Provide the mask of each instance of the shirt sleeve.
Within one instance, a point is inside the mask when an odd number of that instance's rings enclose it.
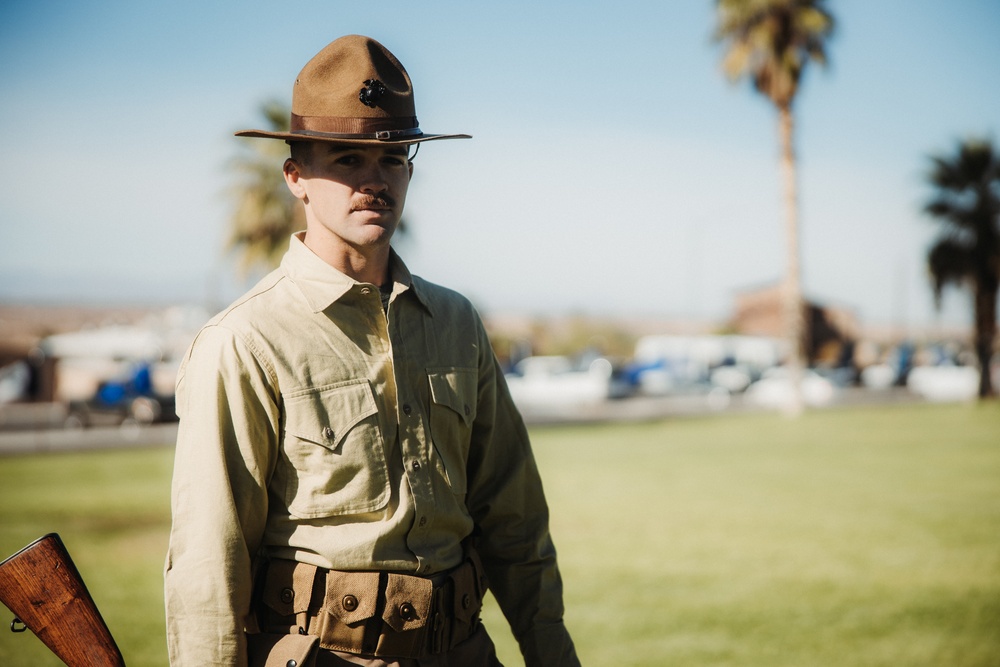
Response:
[[[479,401],[470,450],[468,507],[476,524],[478,547],[492,590],[518,641],[527,667],[571,667],[580,665],[572,640],[564,624],[562,582],[548,525],[549,515],[540,477],[522,418],[514,405],[484,330],[480,342],[481,356],[479,386]]]
[[[267,514],[267,485],[276,457],[279,414],[273,377],[241,339],[221,326],[209,326],[199,334],[181,368],[177,388],[177,408],[180,419],[172,485],[172,524],[165,568],[165,592],[168,650],[171,665],[247,665],[244,629],[250,606],[253,560],[261,540]]]

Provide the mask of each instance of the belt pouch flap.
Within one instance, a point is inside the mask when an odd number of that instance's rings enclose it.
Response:
[[[482,598],[479,593],[476,571],[470,563],[466,562],[455,570],[450,576],[453,582],[454,589],[453,604],[453,614],[455,619],[464,623],[469,623],[482,606]]]
[[[382,617],[385,622],[396,632],[400,632],[420,628],[426,625],[431,612],[433,589],[433,583],[428,579],[419,577],[389,573],[386,587],[386,604]]]
[[[315,664],[315,647],[320,639],[316,636],[296,634],[265,634],[247,634],[249,667],[287,667],[292,664],[304,667]]]
[[[325,611],[347,625],[357,624],[375,616],[379,590],[379,572],[344,572],[332,570],[327,573]]]
[[[379,572],[344,572],[332,570],[327,572],[325,602],[317,618],[316,632],[319,636],[321,648],[358,653],[363,652],[367,621],[376,615],[379,592]]]
[[[315,566],[282,559],[276,559],[269,562],[265,583],[263,598],[265,604],[280,615],[285,616],[306,612],[309,607],[317,568]]]

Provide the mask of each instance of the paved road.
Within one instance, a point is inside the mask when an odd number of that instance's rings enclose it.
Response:
[[[687,395],[653,396],[637,396],[587,405],[562,405],[556,404],[521,409],[522,413],[528,425],[550,425],[632,421],[651,421],[681,417],[771,411],[776,409],[753,404],[740,395],[731,395],[712,393],[694,393]],[[884,405],[923,402],[921,398],[904,389],[895,389],[880,391],[851,388],[838,391],[833,400],[822,408],[831,408],[864,405]]]
[[[532,426],[632,421],[648,421],[678,417],[756,411],[764,409],[747,403],[738,396],[732,398],[701,394],[687,396],[635,397],[588,405],[554,405],[522,409],[525,421]],[[0,430],[0,456],[9,455],[104,448],[128,448],[172,445],[176,441],[177,423],[143,426],[99,427],[83,429],[43,428],[21,428]],[[836,399],[829,407],[860,405],[880,405],[922,402],[920,398],[905,390],[873,391],[857,389],[839,391]]]
[[[55,428],[24,430],[15,430],[0,432],[0,456],[34,453],[73,451],[96,449],[128,448],[173,445],[176,439],[177,423],[143,426],[133,425],[117,427],[102,427],[82,429],[69,429]]]

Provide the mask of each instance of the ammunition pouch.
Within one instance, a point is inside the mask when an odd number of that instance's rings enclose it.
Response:
[[[390,572],[348,572],[329,570],[288,560],[270,560],[257,580],[260,588],[254,593],[257,630],[266,635],[302,636],[301,644],[317,637],[320,648],[360,655],[418,659],[447,652],[470,637],[479,628],[479,615],[488,585],[479,559],[474,551],[469,551],[462,564],[446,573],[429,577]],[[259,640],[248,634],[250,645]]]
[[[293,634],[261,633],[247,634],[248,658],[248,667],[312,667],[316,662],[318,638],[313,636]]]

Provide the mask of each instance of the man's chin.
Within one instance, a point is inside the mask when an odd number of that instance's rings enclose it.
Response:
[[[358,235],[358,240],[361,245],[372,246],[377,246],[387,244],[391,239],[395,231],[395,225],[385,225],[374,223],[368,223],[360,231]]]

